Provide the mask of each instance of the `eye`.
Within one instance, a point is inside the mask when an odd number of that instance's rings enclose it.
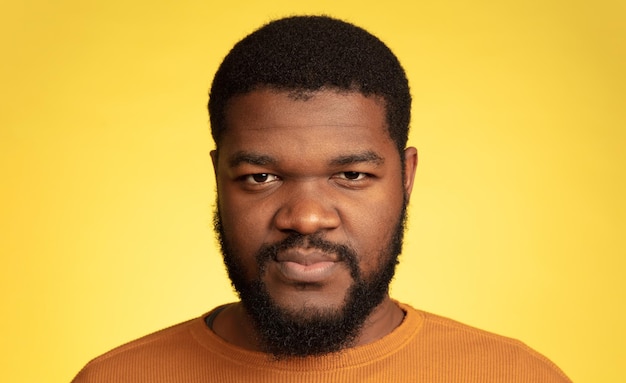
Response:
[[[337,175],[340,178],[348,180],[355,181],[361,180],[367,177],[369,175],[367,174],[362,172],[350,171],[345,171],[347,172],[342,172]]]
[[[253,184],[263,184],[271,182],[278,180],[278,176],[272,174],[266,173],[258,173],[254,174],[250,174],[242,177],[242,180],[248,183]]]

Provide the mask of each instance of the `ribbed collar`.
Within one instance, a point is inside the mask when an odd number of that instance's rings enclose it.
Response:
[[[424,320],[422,313],[417,311],[410,306],[395,302],[406,314],[402,323],[393,332],[378,340],[368,344],[347,349],[340,352],[328,355],[302,358],[294,358],[282,360],[273,360],[271,356],[261,352],[251,351],[232,345],[221,338],[206,326],[204,318],[212,313],[206,314],[194,320],[190,328],[192,336],[208,351],[219,357],[241,365],[247,368],[256,367],[260,369],[266,369],[302,372],[325,371],[332,369],[349,368],[371,363],[387,357],[401,350],[421,330]]]

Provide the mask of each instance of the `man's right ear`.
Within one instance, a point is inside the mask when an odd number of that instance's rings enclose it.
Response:
[[[218,153],[217,148],[216,150],[212,150],[210,153],[214,170],[214,172],[217,178],[218,159]]]

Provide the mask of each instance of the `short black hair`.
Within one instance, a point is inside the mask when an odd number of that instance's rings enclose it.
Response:
[[[383,42],[365,30],[347,22],[325,16],[294,16],[273,21],[256,30],[237,43],[227,55],[216,72],[211,88],[208,105],[213,139],[218,147],[220,139],[226,128],[225,119],[226,109],[231,98],[260,88],[270,88],[282,91],[316,91],[324,88],[359,92],[366,96],[377,96],[384,100],[389,134],[401,153],[406,146],[410,121],[411,99],[408,82],[406,75],[397,58]]]

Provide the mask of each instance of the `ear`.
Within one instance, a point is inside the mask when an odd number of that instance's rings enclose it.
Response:
[[[218,154],[217,150],[212,150],[210,153],[210,154],[212,161],[214,172],[217,179],[218,167]]]
[[[404,174],[404,178],[403,182],[406,195],[408,200],[410,197],[412,191],[418,160],[418,155],[416,147],[409,147],[404,150],[404,161],[405,165]]]

